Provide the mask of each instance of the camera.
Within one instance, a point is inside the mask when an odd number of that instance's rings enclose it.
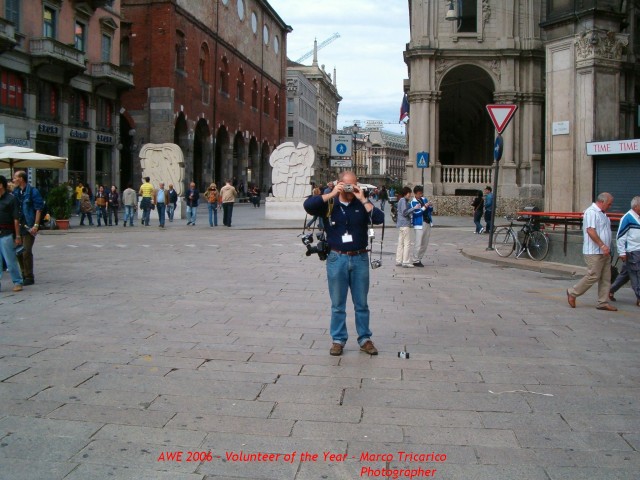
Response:
[[[373,260],[370,262],[371,268],[372,269],[376,269],[381,267],[382,265],[382,264],[381,260]]]
[[[351,184],[344,184],[343,187],[343,192],[350,193],[352,193],[354,190],[354,186]]]
[[[404,351],[400,351],[399,353],[398,351],[398,358],[407,359],[411,358],[409,352]]]
[[[326,260],[327,257],[330,250],[329,244],[327,243],[326,238],[324,232],[322,232],[317,234],[318,243],[314,246],[312,246],[314,239],[312,233],[307,234],[302,236],[302,243],[307,247],[306,256],[310,256],[313,254],[318,254],[318,258],[322,261]]]
[[[17,245],[19,246],[15,247],[15,252],[16,256],[21,256],[24,251],[24,246],[22,245]]]

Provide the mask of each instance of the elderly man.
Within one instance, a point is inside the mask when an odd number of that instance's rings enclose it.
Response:
[[[576,308],[576,298],[586,292],[593,284],[598,283],[598,310],[617,311],[617,308],[608,303],[608,295],[611,284],[611,253],[610,249],[611,239],[611,225],[606,213],[613,202],[613,195],[604,192],[598,195],[596,202],[586,209],[583,215],[583,255],[588,268],[587,274],[575,285],[567,290],[567,300],[571,308]]]
[[[635,196],[631,201],[631,208],[621,219],[616,238],[619,258],[623,261],[631,281],[631,285],[636,297],[636,306],[640,306],[640,196]]]

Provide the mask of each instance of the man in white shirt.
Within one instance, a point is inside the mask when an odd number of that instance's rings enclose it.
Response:
[[[635,196],[631,202],[631,208],[621,219],[616,238],[619,258],[623,261],[631,281],[632,288],[636,296],[636,306],[640,306],[640,196]]]
[[[613,201],[613,195],[604,192],[598,195],[596,202],[584,211],[583,218],[583,230],[584,234],[583,247],[583,255],[588,268],[587,274],[575,285],[567,290],[567,300],[572,309],[576,307],[576,298],[586,292],[593,284],[598,283],[598,310],[617,311],[617,308],[608,303],[608,295],[611,283],[611,253],[610,249],[611,239],[611,226],[610,221],[605,212],[609,209]]]

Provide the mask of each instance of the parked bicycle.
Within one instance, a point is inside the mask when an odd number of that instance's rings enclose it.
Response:
[[[532,217],[528,218],[520,231],[515,231],[514,226],[516,221],[523,221],[522,217],[516,218],[517,217],[506,216],[505,218],[511,222],[509,226],[498,227],[494,232],[493,243],[494,249],[499,256],[504,257],[509,257],[515,250],[517,259],[526,252],[531,259],[536,261],[540,261],[544,259],[548,253],[549,247],[549,241],[548,237],[544,232],[540,231],[540,223]]]

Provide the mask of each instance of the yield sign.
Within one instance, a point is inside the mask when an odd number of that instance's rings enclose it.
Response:
[[[496,129],[500,135],[504,130],[512,118],[517,108],[517,105],[509,104],[491,104],[486,106],[487,110]]]

